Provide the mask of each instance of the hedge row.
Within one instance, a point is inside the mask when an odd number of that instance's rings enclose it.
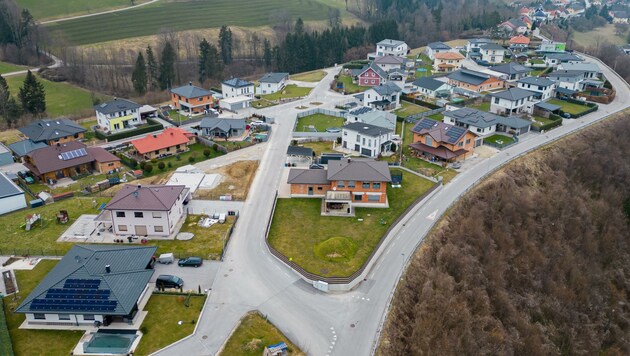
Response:
[[[12,347],[12,343],[9,332],[4,312],[4,307],[3,298],[4,297],[0,296],[0,355],[14,356],[14,352]]]
[[[553,122],[543,125],[542,125],[538,127],[539,131],[547,131],[551,129],[562,125],[562,117],[559,116],[552,113],[549,117],[550,120],[553,120]]]
[[[578,118],[598,110],[599,106],[595,103],[585,102],[580,100],[569,98],[565,100],[570,103],[581,105],[589,107],[589,109],[579,114],[570,114],[572,119],[573,118]],[[565,111],[560,110],[561,115],[564,115]]]
[[[136,129],[108,135],[105,134],[100,131],[95,132],[97,138],[103,140],[108,140],[109,142],[127,138],[139,135],[156,131],[163,129],[163,125],[160,123],[150,119],[147,119],[147,126]]]

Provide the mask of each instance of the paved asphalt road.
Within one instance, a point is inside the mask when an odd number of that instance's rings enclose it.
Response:
[[[296,276],[286,267],[271,256],[264,244],[266,222],[272,208],[275,189],[279,184],[286,147],[289,142],[298,104],[292,103],[261,110],[266,115],[276,117],[277,123],[261,163],[261,169],[254,182],[231,241],[225,260],[220,266],[196,333],[182,342],[162,351],[159,355],[214,355],[225,341],[242,316],[249,310],[259,310],[264,314],[308,355],[370,355],[393,290],[409,257],[443,213],[469,189],[490,172],[517,156],[596,121],[611,113],[630,106],[630,89],[624,81],[600,63],[606,76],[617,90],[617,98],[611,105],[600,105],[600,110],[577,120],[566,120],[564,125],[547,133],[530,138],[480,162],[459,175],[435,194],[424,206],[418,207],[398,228],[399,232],[380,257],[366,280],[351,292],[329,295],[319,292]],[[310,101],[321,101],[327,103],[323,107],[332,107],[337,102],[346,101],[343,97],[326,89],[337,69],[327,69],[328,75],[303,102],[306,107]]]

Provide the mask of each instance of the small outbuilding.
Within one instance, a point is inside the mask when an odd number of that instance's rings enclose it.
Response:
[[[8,213],[17,210],[21,209],[26,208],[26,202],[25,198],[24,191],[18,186],[2,172],[0,172],[0,215]]]

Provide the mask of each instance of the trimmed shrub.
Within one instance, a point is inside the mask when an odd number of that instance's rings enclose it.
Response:
[[[195,157],[196,156],[193,155],[189,156],[188,160],[191,164],[192,163],[195,161]]]
[[[179,154],[178,153],[175,157],[177,161],[180,161],[181,159],[181,155]]]
[[[169,168],[172,168],[173,165],[172,162],[169,161],[167,165]]]
[[[162,161],[158,163],[158,167],[160,170],[164,170],[166,166],[164,162],[163,163]]]
[[[146,173],[151,173],[152,169],[153,171],[153,167],[149,162],[147,165],[146,163],[143,169]]]
[[[203,154],[207,159],[211,154],[211,150],[207,148],[203,150]]]

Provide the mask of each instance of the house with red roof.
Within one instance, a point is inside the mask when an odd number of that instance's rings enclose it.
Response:
[[[195,135],[183,129],[176,127],[171,127],[166,129],[162,133],[156,134],[150,134],[145,137],[140,139],[132,140],[131,143],[139,156],[146,160],[150,160],[154,158],[161,158],[188,151],[188,146],[195,141]]]

